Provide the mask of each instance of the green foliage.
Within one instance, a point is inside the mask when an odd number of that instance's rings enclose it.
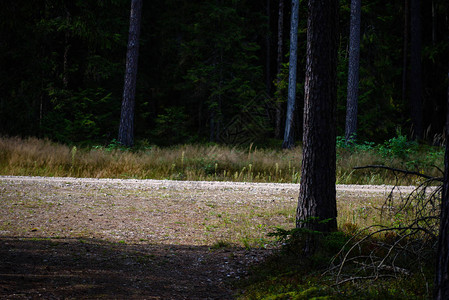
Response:
[[[112,139],[112,140],[106,147],[100,146],[93,146],[92,149],[99,150],[103,150],[107,152],[122,151],[128,151],[131,149],[123,145],[116,139]]]
[[[126,21],[126,17],[122,13],[125,1],[107,1],[107,10],[104,1],[34,1],[30,3],[16,1],[7,4],[1,12],[0,28],[3,40],[8,41],[4,45],[11,50],[6,51],[0,50],[0,67],[5,73],[0,73],[0,80],[7,85],[1,87],[0,110],[0,119],[14,126],[0,126],[2,133],[10,134],[44,136],[64,143],[87,143],[107,139],[117,122],[120,107],[118,99],[123,79],[120,60],[123,56],[121,47],[126,45]],[[2,35],[9,31],[7,36]]]
[[[399,158],[404,159],[408,159],[410,155],[415,153],[418,149],[418,145],[416,141],[409,141],[406,136],[401,134],[400,129],[397,132],[397,137],[394,137],[384,142],[384,144],[378,146],[378,150],[381,155],[385,157]]]
[[[330,299],[329,296],[324,296],[323,294],[324,290],[317,288],[319,287],[312,287],[304,290],[287,292],[274,295],[268,295],[260,299],[269,300],[305,300],[310,299],[321,300]]]
[[[188,135],[186,128],[187,128],[187,116],[184,112],[182,107],[171,107],[165,109],[163,114],[159,114],[155,119],[156,127],[154,133],[153,139],[162,145],[174,145],[186,142]]]
[[[275,232],[269,233],[269,236],[274,236],[282,246],[283,251],[292,255],[298,255],[302,253],[306,242],[310,241],[311,237],[316,245],[315,248],[319,250],[308,259],[316,266],[328,264],[328,256],[337,252],[345,245],[349,238],[348,236],[341,232],[323,233],[317,231],[313,231],[303,228],[295,228],[287,230],[282,228],[275,228]]]
[[[388,181],[392,184],[401,184],[405,185],[421,183],[422,178],[411,176],[405,176],[386,170],[375,169],[353,170],[351,168],[370,165],[382,165],[400,169],[418,172],[439,178],[443,175],[441,171],[444,167],[444,148],[425,145],[420,145],[415,141],[411,141],[397,129],[397,136],[389,139],[377,145],[373,142],[361,142],[357,140],[346,141],[344,137],[337,137],[337,183],[342,183],[349,182],[359,184],[382,184],[382,182]]]
[[[136,139],[146,139],[158,144],[165,145],[187,142],[203,142],[220,135],[237,115],[250,115],[249,132],[254,131],[253,123],[262,128],[261,139],[248,142],[263,143],[273,137],[274,106],[285,106],[288,69],[288,25],[289,5],[285,7],[283,64],[278,79],[276,60],[277,7],[272,3],[270,16],[266,16],[266,8],[255,0],[233,1],[199,1],[155,0],[149,5],[144,5],[136,95],[135,132]],[[5,1],[0,14],[0,83],[0,134],[14,136],[39,136],[66,143],[105,144],[117,134],[129,22],[129,1],[119,0],[71,1],[63,0]],[[396,127],[402,127],[406,136],[410,125],[407,95],[402,95],[402,82],[403,2],[382,2],[378,0],[370,0],[362,5],[362,27],[358,127],[358,139],[381,143],[394,137]],[[442,132],[445,117],[444,109],[447,87],[447,60],[449,50],[444,22],[430,22],[431,14],[424,14],[423,31],[428,33],[423,40],[423,81],[426,106],[423,111],[428,141]],[[338,134],[343,134],[346,108],[347,54],[350,0],[340,1],[337,126]],[[300,43],[298,53],[297,112],[301,119],[305,63],[306,43]],[[307,5],[300,5],[299,40],[306,41]],[[434,0],[434,20],[443,20],[447,13],[448,3]],[[385,156],[390,151],[400,156],[412,155],[408,152],[400,153],[393,146],[398,140],[384,146]],[[185,127],[166,138],[172,121],[175,128]],[[264,84],[267,79],[274,81],[275,93]],[[299,137],[302,131],[299,124],[295,130]],[[251,110],[245,111],[249,103],[254,103]],[[268,91],[268,96],[259,97]]]
[[[107,134],[111,127],[115,127],[117,120],[110,118],[113,114],[110,109],[111,95],[101,88],[95,89],[87,89],[72,93],[68,91],[55,89],[49,89],[49,95],[54,106],[53,111],[47,114],[42,121],[42,131],[43,135],[64,143],[74,143],[98,141],[102,136]]]
[[[262,79],[262,69],[258,62],[258,53],[260,46],[248,36],[258,27],[261,28],[263,23],[251,24],[242,15],[248,13],[241,4],[226,2],[202,2],[189,6],[195,19],[186,23],[184,28],[188,37],[182,45],[181,58],[186,61],[187,68],[184,77],[187,82],[186,88],[194,91],[197,99],[206,105],[206,112],[211,115],[213,126],[218,128],[229,122],[234,114],[238,112],[245,104],[254,99],[259,92],[263,90]],[[256,13],[250,17],[257,18]]]
[[[365,141],[361,143],[358,143],[357,139],[351,139],[350,141],[346,141],[345,137],[341,136],[337,136],[336,143],[336,145],[337,149],[341,150],[345,150],[351,152],[362,152],[366,151],[366,152],[375,150],[376,148],[375,143],[373,142],[369,142]]]

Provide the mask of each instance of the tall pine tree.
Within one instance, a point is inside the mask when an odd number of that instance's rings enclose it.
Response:
[[[297,38],[298,34],[298,30],[299,0],[293,0],[292,3],[290,42],[289,74],[288,93],[287,107],[287,111],[284,135],[284,139],[282,147],[285,149],[289,149],[294,147],[294,120],[296,101],[296,86],[297,64],[297,55],[298,43]]]
[[[142,0],[131,0],[131,6],[130,19],[129,36],[127,54],[125,75],[123,96],[119,129],[118,142],[128,147],[132,147],[134,143],[134,112],[136,87],[137,73],[139,49],[139,39],[141,23]]]
[[[305,88],[304,124],[303,139],[303,153],[301,173],[300,192],[298,202],[296,220],[296,227],[327,232],[337,229],[336,188],[336,109],[337,91],[336,86],[337,48],[338,1],[309,0],[309,12],[307,32],[307,54]],[[306,252],[313,251],[313,241],[306,245]]]
[[[350,34],[349,41],[349,61],[348,74],[347,97],[346,116],[345,137],[347,142],[355,137],[357,130],[358,95],[359,83],[359,69],[360,47],[360,33],[361,11],[361,0],[351,0]]]

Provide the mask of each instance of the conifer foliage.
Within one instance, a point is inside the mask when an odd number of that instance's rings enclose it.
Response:
[[[165,145],[196,142],[226,142],[223,137],[242,132],[249,133],[251,142],[281,146],[283,133],[287,128],[290,147],[302,142],[308,6],[299,1],[297,31],[297,78],[289,85],[289,59],[295,55],[288,49],[294,42],[290,36],[292,9],[291,3],[279,0],[269,2],[252,0],[236,1],[205,1],[155,0],[142,6],[142,14],[137,76],[135,84],[134,109],[134,116],[122,119],[133,120],[132,131],[136,141],[146,140],[152,144]],[[108,144],[116,137],[120,127],[121,105],[133,101],[124,101],[124,76],[127,71],[126,56],[129,33],[131,0],[95,0],[91,1],[41,0],[31,1],[2,1],[0,14],[0,135],[38,136],[65,143]],[[392,1],[369,0],[361,2],[360,47],[357,124],[357,139],[382,142],[395,136],[397,127],[410,137],[414,135],[430,143],[437,134],[441,135],[445,120],[446,67],[449,56],[447,29],[449,3],[443,0],[423,1]],[[349,0],[338,2],[339,23],[338,30],[337,93],[336,135],[345,135],[351,9]],[[288,88],[296,88],[295,106],[287,105]],[[275,89],[268,89],[267,77],[272,79]],[[132,115],[130,106],[125,105],[123,111]]]

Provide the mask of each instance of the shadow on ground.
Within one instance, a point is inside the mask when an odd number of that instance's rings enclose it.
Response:
[[[141,299],[231,299],[234,292],[231,288],[231,281],[244,273],[246,263],[242,261],[249,253],[237,248],[213,250],[200,246],[183,246],[112,243],[91,239],[64,239],[0,237],[0,298],[15,299],[32,299],[36,298],[53,299],[68,298]]]

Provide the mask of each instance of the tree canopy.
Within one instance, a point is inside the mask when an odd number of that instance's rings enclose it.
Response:
[[[278,22],[279,12],[278,0],[270,5],[253,0],[231,1],[204,1],[156,0],[143,6],[135,114],[135,138],[166,146],[178,143],[215,141],[226,143],[247,141],[265,143],[275,137],[277,104],[285,111],[288,85],[288,64],[290,5],[284,7],[284,22]],[[0,12],[0,135],[45,137],[64,143],[108,143],[118,135],[129,23],[129,1],[120,0],[70,1],[65,0],[27,1],[2,1]],[[404,35],[404,19],[409,16],[403,1],[368,0],[362,2],[358,123],[357,138],[381,142],[395,135],[397,127],[411,134],[410,95],[403,95],[402,82],[405,71],[408,85],[412,82],[408,63],[404,68],[404,42],[410,43],[410,38]],[[445,0],[421,1],[422,125],[424,139],[431,143],[435,135],[442,133],[444,124],[449,50],[447,39],[449,4]],[[341,0],[339,7],[337,85],[337,135],[344,135],[345,126],[350,12],[350,0]],[[301,142],[302,129],[306,44],[307,8],[304,1],[299,2],[297,101],[295,135]],[[276,49],[278,24],[284,25],[282,66],[278,66],[277,52],[268,49]]]

